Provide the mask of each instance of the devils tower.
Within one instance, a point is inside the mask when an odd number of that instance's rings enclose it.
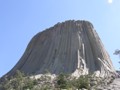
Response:
[[[100,76],[106,76],[111,74],[109,73],[114,73],[115,71],[110,58],[101,41],[93,26],[90,22],[86,21],[82,21],[78,20],[78,21],[71,20],[60,23],[58,23],[52,27],[45,30],[41,32],[34,36],[28,45],[23,55],[19,61],[13,68],[10,72],[7,73],[8,77],[9,76],[13,75],[16,71],[17,70],[19,70],[27,74],[31,75],[44,74],[45,70],[49,71],[50,73],[58,75],[58,74],[63,73],[71,74],[76,75],[82,75],[92,73],[96,73]]]

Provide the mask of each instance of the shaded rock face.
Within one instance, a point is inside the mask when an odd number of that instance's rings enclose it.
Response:
[[[93,25],[90,22],[86,21],[78,21],[70,20],[62,23],[59,23],[52,27],[42,32],[41,32],[34,36],[28,45],[28,46],[25,52],[19,61],[15,66],[7,75],[9,76],[14,74],[16,70],[18,70],[22,71],[27,74],[42,74],[46,72],[44,71],[48,71],[54,74],[66,73],[74,75],[79,75],[83,74],[93,73],[97,74],[101,76],[109,75],[109,73],[113,73],[115,72],[111,61],[109,56],[104,47],[98,35],[94,29]]]

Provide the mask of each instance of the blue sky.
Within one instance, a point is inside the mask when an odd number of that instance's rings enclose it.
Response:
[[[120,65],[118,64],[119,58],[118,56],[114,56],[113,53],[115,49],[120,49],[120,41],[119,43],[120,35],[120,0],[113,0],[113,3],[108,3],[108,0],[0,0],[0,76],[4,75],[6,73],[16,64],[23,54],[25,50],[27,45],[33,36],[39,32],[48,28],[52,26],[58,22],[62,22],[66,20],[72,19],[77,20],[87,20],[91,22],[94,26],[100,37],[103,43],[111,58],[115,68],[118,69]]]

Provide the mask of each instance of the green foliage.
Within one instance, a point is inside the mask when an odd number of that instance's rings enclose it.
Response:
[[[39,89],[42,90],[54,90],[51,88],[53,87],[48,84],[45,85],[44,85]]]
[[[36,83],[35,80],[31,79],[32,78],[25,77],[25,75],[19,71],[17,69],[16,73],[13,78],[9,79],[10,80],[7,79],[3,82],[0,84],[0,90],[26,90],[27,89],[32,90],[32,89]]]
[[[63,89],[67,89],[71,87],[71,83],[70,82],[67,78],[67,75],[63,74],[60,74],[57,79],[57,84],[59,88]]]
[[[86,89],[90,89],[90,78],[92,78],[88,75],[82,76],[81,75],[78,79],[74,78],[73,79],[68,75],[61,73],[63,74],[58,75],[58,76],[55,81],[51,82],[51,78],[49,76],[45,75],[42,76],[38,79],[37,80],[34,78],[31,79],[30,77],[26,77],[24,74],[19,71],[17,71],[13,78],[9,79],[6,78],[4,82],[0,83],[0,90],[57,90],[61,89],[72,90],[85,88]]]
[[[31,90],[34,86],[34,82],[35,81],[31,80],[28,76],[25,80],[24,84],[23,89],[30,89]]]
[[[116,51],[112,54],[116,55],[120,55],[120,50],[119,49],[115,50]]]
[[[12,89],[12,86],[10,84],[10,80],[9,79],[5,77],[4,80],[5,78],[4,82],[0,82],[0,90],[8,90]]]
[[[88,76],[80,76],[75,82],[75,87],[79,89],[86,88],[84,89],[89,89],[90,88],[89,83],[90,85],[89,78]]]
[[[22,81],[25,76],[24,73],[20,72],[22,71],[17,70],[13,78],[15,78],[20,81]]]

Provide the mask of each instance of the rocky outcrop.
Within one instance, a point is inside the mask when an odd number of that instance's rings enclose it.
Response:
[[[110,82],[112,83],[105,85],[106,84],[102,84],[96,87],[96,90],[120,90],[120,78],[117,78],[112,81],[114,82]],[[93,90],[94,90],[94,89],[93,88]]]
[[[16,70],[18,70],[22,71],[27,74],[42,74],[46,72],[47,71],[52,72],[50,73],[55,74],[66,73],[74,75],[72,76],[77,76],[81,75],[94,73],[98,76],[104,77],[105,76],[110,75],[110,73],[114,73],[115,71],[109,56],[104,47],[100,39],[93,26],[90,22],[86,21],[78,21],[71,20],[60,23],[59,23],[52,27],[44,31],[39,33],[33,37],[28,46],[25,52],[19,61],[9,73],[6,74],[9,76],[14,74]]]

